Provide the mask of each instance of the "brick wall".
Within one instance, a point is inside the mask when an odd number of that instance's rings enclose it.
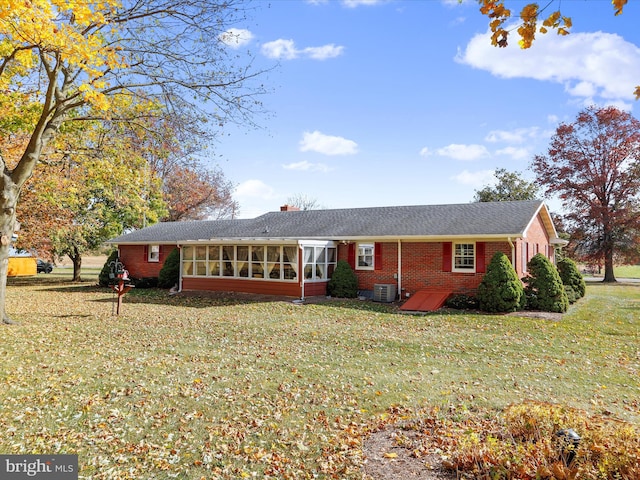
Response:
[[[520,279],[527,275],[526,270],[526,264],[535,254],[540,253],[546,256],[555,264],[554,248],[549,243],[549,236],[545,228],[540,215],[538,215],[531,224],[524,238],[520,239],[516,242],[516,271]]]
[[[401,246],[402,255],[401,288],[403,298],[407,293],[411,295],[421,289],[428,287],[450,290],[456,293],[474,293],[485,273],[471,273],[449,272],[443,270],[443,242],[403,242]],[[359,290],[373,290],[375,284],[399,284],[395,276],[398,272],[398,246],[397,242],[382,243],[383,264],[381,270],[355,270],[359,281]],[[509,259],[513,258],[511,244],[505,242],[485,242],[485,264],[488,265],[494,254],[499,251],[505,253]],[[348,261],[348,245],[340,244],[338,250],[338,259]]]
[[[144,245],[123,245],[119,247],[120,261],[122,262],[132,278],[153,278],[158,276],[167,255],[176,247],[171,245],[160,245],[160,257],[158,262],[148,262],[148,247]]]

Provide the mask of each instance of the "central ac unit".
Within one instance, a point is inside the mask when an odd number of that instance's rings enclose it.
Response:
[[[385,302],[389,303],[394,301],[396,296],[396,284],[374,284],[373,300],[377,302]]]

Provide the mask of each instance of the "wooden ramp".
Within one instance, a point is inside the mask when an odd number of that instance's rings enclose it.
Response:
[[[449,295],[451,295],[452,291],[440,289],[426,288],[417,292],[407,300],[404,304],[400,306],[400,310],[407,311],[433,311],[439,309],[444,303]]]

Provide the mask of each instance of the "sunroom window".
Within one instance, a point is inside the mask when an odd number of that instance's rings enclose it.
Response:
[[[305,280],[326,280],[330,278],[335,268],[336,262],[336,247],[316,246],[304,246],[304,276]]]
[[[198,245],[198,246],[183,246],[183,266],[182,275],[187,276],[226,277],[280,280],[296,280],[298,263],[297,256],[298,246],[266,245]]]

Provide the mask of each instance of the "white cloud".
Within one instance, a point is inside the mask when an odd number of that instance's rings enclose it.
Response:
[[[457,175],[451,177],[451,179],[461,184],[469,186],[478,187],[482,187],[488,184],[494,180],[494,170],[484,170],[475,172],[471,172],[466,169]]]
[[[261,48],[262,53],[269,58],[278,59],[285,59],[287,60],[297,58],[298,54],[293,40],[278,39],[274,41],[263,44]]]
[[[301,51],[302,55],[312,59],[319,60],[323,60],[340,56],[344,50],[344,46],[337,46],[333,44],[330,44],[319,47],[307,47]]]
[[[236,196],[241,197],[268,199],[276,198],[274,189],[260,180],[252,179],[241,183],[237,186],[234,192]]]
[[[532,47],[524,50],[519,48],[515,33],[512,35],[510,45],[505,48],[492,47],[488,33],[476,35],[469,42],[464,50],[457,53],[456,61],[487,71],[496,76],[504,78],[529,78],[562,84],[569,94],[582,99],[596,97],[608,102],[632,101],[635,86],[640,75],[640,48],[618,35],[601,32],[592,33],[573,33],[565,37],[552,34],[538,35]]]
[[[308,171],[317,171],[325,173],[330,172],[331,168],[325,164],[321,163],[313,163],[306,161],[301,161],[288,164],[283,164],[282,167],[287,170]]]
[[[538,138],[540,129],[537,127],[531,127],[527,128],[522,128],[509,131],[505,130],[493,130],[486,136],[485,140],[493,143],[497,142],[514,143],[523,143],[526,141],[533,139]]]
[[[426,157],[430,156],[432,153],[428,147],[423,147],[420,151],[419,155]]]
[[[530,155],[529,151],[525,148],[518,148],[510,146],[502,149],[497,150],[495,154],[509,156],[515,160],[520,160],[528,158]]]
[[[465,145],[461,144],[450,144],[450,145],[436,150],[436,154],[458,160],[469,161],[474,161],[489,156],[489,152],[485,146],[476,144]]]
[[[349,8],[355,8],[359,6],[371,6],[385,3],[389,0],[343,0],[343,5]]]
[[[218,36],[219,40],[231,48],[236,49],[240,48],[250,43],[254,36],[250,31],[245,29],[240,29],[232,28]]]
[[[358,146],[356,142],[346,139],[342,137],[326,135],[318,131],[312,132],[304,132],[303,138],[300,142],[300,151],[312,151],[328,155],[352,155],[358,153]]]
[[[316,47],[309,47],[301,49],[297,48],[294,41],[290,39],[280,39],[262,44],[261,53],[269,58],[275,59],[292,60],[298,58],[310,58],[316,60],[323,60],[340,56],[344,51],[344,47],[332,44]]]

